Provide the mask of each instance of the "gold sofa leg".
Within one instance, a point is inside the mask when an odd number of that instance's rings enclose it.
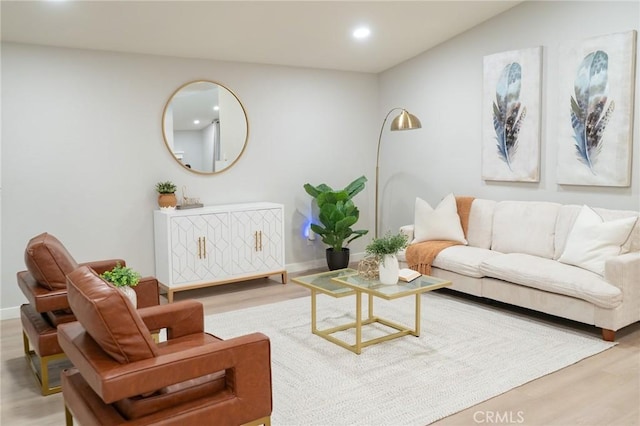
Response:
[[[45,396],[61,392],[61,385],[50,387],[49,384],[49,363],[56,360],[66,358],[65,354],[63,353],[40,357],[34,351],[30,349],[30,343],[27,335],[23,332],[23,346],[26,359],[40,386],[42,395]],[[39,360],[40,373],[34,362],[34,358]]]

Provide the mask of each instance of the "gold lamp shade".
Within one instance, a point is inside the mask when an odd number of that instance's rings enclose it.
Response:
[[[405,130],[410,130],[417,129],[421,128],[421,123],[419,119],[415,116],[402,108],[401,114],[392,120],[390,131]]]

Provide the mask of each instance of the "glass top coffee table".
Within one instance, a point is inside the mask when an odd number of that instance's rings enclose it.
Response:
[[[451,285],[451,281],[423,275],[410,282],[399,281],[396,285],[385,285],[376,280],[368,280],[359,275],[355,269],[343,269],[293,278],[292,281],[311,290],[311,323],[312,333],[349,350],[357,354],[361,354],[362,348],[385,341],[408,335],[419,336],[420,332],[421,304],[421,294],[436,289]],[[356,303],[356,321],[323,330],[317,330],[317,316],[316,301],[318,293],[337,298],[355,295]],[[392,321],[374,315],[374,297],[390,300],[409,296],[415,296],[415,306],[414,310],[415,320],[414,328],[410,328]],[[396,331],[389,334],[362,342],[362,327],[374,323],[380,323]],[[354,327],[356,333],[355,344],[351,344],[332,335]],[[362,319],[362,294],[368,295],[368,318]]]

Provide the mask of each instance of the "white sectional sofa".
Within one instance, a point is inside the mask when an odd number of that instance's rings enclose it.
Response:
[[[614,340],[616,330],[640,320],[640,220],[636,220],[631,231],[617,254],[606,258],[602,275],[558,260],[564,253],[569,235],[583,206],[531,201],[496,201],[474,198],[469,214],[467,238],[468,245],[457,245],[442,250],[433,261],[431,275],[451,280],[453,290],[518,306],[601,327],[604,340]],[[604,222],[618,221],[623,218],[637,217],[639,212],[593,208]],[[414,225],[408,225],[400,229],[413,240]],[[398,258],[406,263],[406,259],[402,252]],[[576,242],[574,233],[571,244]]]

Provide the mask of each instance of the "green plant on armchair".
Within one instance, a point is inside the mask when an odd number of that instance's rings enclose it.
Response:
[[[135,291],[132,287],[138,286],[141,276],[140,274],[129,267],[123,266],[118,262],[115,267],[111,270],[106,271],[101,274],[100,277],[117,287],[121,292],[127,296],[135,308],[137,305],[137,296]]]

